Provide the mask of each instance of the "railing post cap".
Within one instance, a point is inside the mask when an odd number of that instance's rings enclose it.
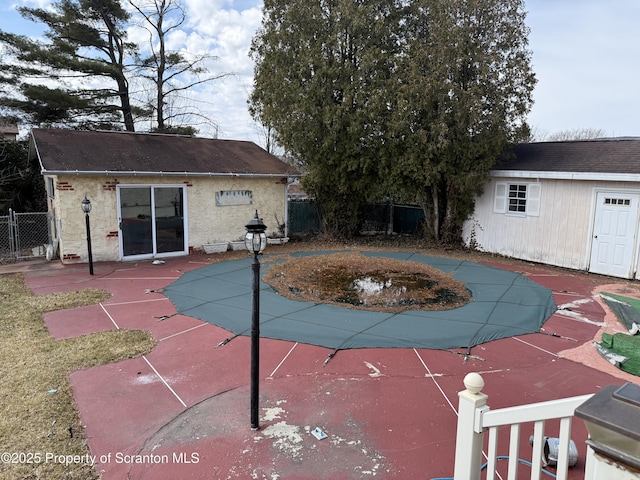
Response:
[[[468,392],[474,395],[480,393],[485,384],[484,380],[480,374],[472,372],[465,376],[463,382]]]

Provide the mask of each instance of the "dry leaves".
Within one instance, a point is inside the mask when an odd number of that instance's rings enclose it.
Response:
[[[445,310],[457,308],[471,301],[471,295],[462,283],[441,271],[422,263],[382,257],[370,257],[353,252],[297,257],[287,257],[286,262],[274,264],[264,279],[282,295],[296,300],[335,304],[345,307],[381,311],[426,310]]]

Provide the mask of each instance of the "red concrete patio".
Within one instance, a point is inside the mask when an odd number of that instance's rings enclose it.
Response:
[[[261,429],[250,430],[249,405],[249,337],[239,337],[223,346],[217,345],[230,335],[226,330],[179,314],[161,290],[184,272],[208,264],[213,257],[192,256],[168,259],[161,266],[146,262],[96,264],[94,277],[85,265],[25,268],[26,283],[37,295],[89,287],[110,290],[112,297],[99,305],[48,313],[44,319],[52,337],[67,338],[109,329],[146,329],[159,340],[156,349],[143,357],[72,373],[70,378],[90,449],[103,480],[245,478],[262,479],[433,478],[453,476],[457,399],[465,374],[476,371],[483,375],[491,409],[597,392],[603,386],[639,380],[606,363],[590,345],[602,330],[623,331],[614,316],[606,312],[597,292],[602,291],[638,296],[638,287],[630,282],[518,262],[491,264],[518,272],[552,290],[559,309],[544,325],[544,332],[495,341],[475,347],[467,360],[462,352],[415,349],[365,349],[340,351],[326,364],[330,349],[270,339],[261,339],[260,388]],[[581,420],[575,420],[572,435],[580,456],[570,478],[583,477],[586,431]],[[319,441],[311,432],[319,427],[328,437]],[[530,459],[530,448],[521,447],[521,456]],[[523,426],[523,437],[533,430]],[[251,283],[251,271],[247,269],[247,283]],[[552,424],[546,434],[554,437]]]

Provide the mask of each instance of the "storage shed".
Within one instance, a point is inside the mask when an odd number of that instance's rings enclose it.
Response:
[[[640,151],[640,138],[615,138],[583,141],[549,142],[521,144],[516,146],[511,154],[491,172],[491,181],[477,200],[474,213],[464,226],[463,237],[466,243],[476,249],[521,259],[623,278],[638,278],[639,247]]]
[[[244,236],[244,225],[253,218],[257,210],[268,228],[267,233],[278,231],[287,221],[287,189],[289,180],[300,175],[295,169],[251,142],[168,135],[106,131],[82,131],[51,129],[33,129],[29,155],[38,159],[48,195],[48,208],[53,220],[51,227],[54,247],[64,263],[88,261],[85,219],[81,204],[85,196],[91,203],[90,222],[93,259],[97,261],[132,260],[182,255],[201,250],[205,244],[217,242],[225,244]]]

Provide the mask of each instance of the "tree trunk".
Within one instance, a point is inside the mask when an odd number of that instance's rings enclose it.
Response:
[[[120,98],[121,105],[123,117],[124,122],[126,131],[133,132],[135,131],[135,128],[130,101],[128,85],[126,79],[122,77],[118,77],[117,81],[119,92],[118,94]]]
[[[434,239],[439,243],[441,237],[440,232],[441,225],[440,212],[440,190],[437,186],[432,189],[432,207],[433,211],[432,216],[432,224]]]
[[[159,131],[163,131],[165,128],[165,119],[164,112],[165,104],[164,97],[164,79],[166,67],[165,33],[163,30],[163,24],[164,16],[166,12],[165,7],[165,2],[163,1],[160,8],[157,23],[154,27],[158,35],[159,49],[156,60],[157,64],[156,81],[157,96],[156,100],[157,104],[157,127]]]
[[[426,236],[437,241],[439,234],[439,216],[437,208],[438,202],[438,195],[437,190],[432,187],[425,187],[426,196],[419,195],[417,200],[423,211],[424,215],[424,232]]]

